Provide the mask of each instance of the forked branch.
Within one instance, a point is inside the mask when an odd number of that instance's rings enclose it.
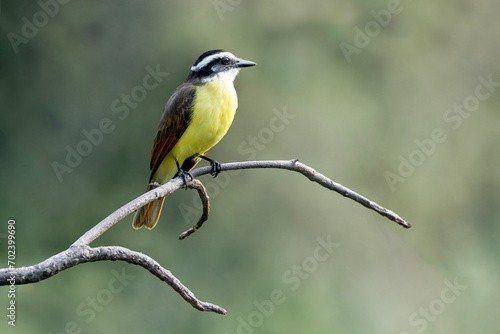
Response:
[[[0,285],[35,283],[53,276],[61,271],[82,263],[109,260],[114,261],[118,260],[141,266],[168,284],[196,309],[223,314],[227,311],[216,305],[198,300],[190,290],[186,287],[169,271],[161,266],[154,260],[148,256],[122,247],[115,246],[91,248],[89,244],[118,222],[134,211],[148,203],[172,193],[183,186],[183,181],[178,177],[159,187],[154,189],[131,201],[114,212],[85,233],[66,250],[38,264],[27,267],[0,269]],[[258,161],[240,162],[221,164],[222,171],[242,169],[267,168],[273,168],[284,169],[300,173],[310,180],[353,200],[368,208],[373,210],[406,228],[411,227],[408,223],[395,213],[343,186],[333,181],[310,167],[295,160],[289,161]],[[191,228],[180,235],[178,239],[183,239],[198,230],[208,218],[210,208],[208,195],[202,183],[196,177],[208,174],[212,171],[212,167],[202,167],[192,171],[193,180],[189,182],[187,186],[198,191],[203,205],[203,212],[199,221]]]

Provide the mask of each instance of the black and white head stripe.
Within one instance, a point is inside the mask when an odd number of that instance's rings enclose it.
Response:
[[[201,70],[215,60],[220,59],[226,57],[230,59],[236,59],[236,57],[231,53],[224,50],[211,50],[202,54],[197,60],[191,68],[191,71],[196,72]]]
[[[195,84],[200,83],[202,84],[214,80],[224,80],[233,81],[242,67],[247,67],[257,65],[253,62],[238,58],[228,51],[222,50],[211,50],[202,54],[196,61],[192,67],[186,80],[195,83]]]

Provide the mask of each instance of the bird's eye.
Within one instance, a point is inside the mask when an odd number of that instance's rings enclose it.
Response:
[[[221,59],[222,64],[225,65],[229,64],[230,61],[228,57],[225,57]]]

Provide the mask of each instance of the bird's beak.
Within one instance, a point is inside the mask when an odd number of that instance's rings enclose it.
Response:
[[[254,62],[242,59],[238,59],[238,60],[235,65],[235,67],[240,68],[245,67],[249,67],[257,65]]]

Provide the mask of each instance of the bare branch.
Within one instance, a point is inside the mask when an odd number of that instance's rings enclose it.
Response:
[[[141,266],[172,287],[185,300],[195,308],[202,311],[208,311],[226,315],[226,310],[216,305],[198,300],[192,292],[186,287],[168,270],[164,268],[157,262],[150,257],[139,252],[132,251],[126,248],[117,246],[109,246],[92,248],[88,246],[72,246],[66,250],[49,258],[41,263],[31,266],[12,269],[0,269],[0,285],[23,284],[35,283],[51,277],[64,270],[75,266],[82,263],[111,260],[112,261],[122,261]]]
[[[406,228],[410,228],[412,226],[394,212],[383,207],[336,182],[319,173],[312,168],[295,159],[290,161],[255,161],[226,163],[221,165],[223,171],[242,169],[271,168],[284,169],[300,173],[305,176],[310,180],[353,200],[368,208],[373,210],[391,220]],[[191,172],[192,176],[196,177],[207,174],[211,171],[211,167],[202,167]]]
[[[316,182],[323,186],[355,201],[373,210],[406,228],[412,227],[405,221],[395,213],[382,207],[376,203],[337,183],[328,178],[306,165],[301,163],[295,158],[294,160],[260,161],[237,162],[221,164],[222,171],[242,169],[271,168],[285,169],[301,173],[312,181]],[[129,214],[148,203],[162,197],[167,196],[183,186],[182,178],[174,178],[165,184],[146,193],[123,206],[107,217],[74,242],[72,246],[81,245],[88,245],[112,226]],[[212,171],[211,167],[207,166],[190,171],[193,178],[208,174]],[[182,233],[184,239],[187,236]],[[193,184],[192,180],[188,186]]]
[[[117,210],[96,225],[71,245],[74,246],[89,245],[94,240],[119,221],[139,208],[159,198],[169,195],[183,186],[182,178],[174,178],[167,183],[144,194],[128,203]]]
[[[109,260],[114,261],[118,260],[141,266],[168,284],[196,309],[223,314],[227,313],[224,309],[216,305],[199,301],[190,290],[186,287],[169,271],[162,267],[154,260],[148,256],[119,246],[113,246],[92,248],[88,245],[115,224],[134,211],[148,203],[172,193],[183,186],[182,178],[174,178],[167,183],[146,193],[123,206],[111,214],[88,231],[77,240],[66,250],[38,264],[27,267],[0,269],[0,285],[21,284],[35,283],[53,276],[61,271],[82,263]],[[368,208],[373,210],[406,228],[411,226],[395,213],[320,174],[313,169],[295,160],[289,161],[258,161],[227,163],[221,165],[222,171],[259,168],[273,168],[284,169],[300,173],[310,180],[353,200]],[[208,218],[210,208],[208,195],[201,181],[194,179],[188,183],[188,187],[197,190],[203,203],[203,213],[199,221],[191,228],[180,235],[179,239],[183,239],[198,230]],[[212,171],[212,167],[202,167],[191,172],[192,178],[208,174]]]

